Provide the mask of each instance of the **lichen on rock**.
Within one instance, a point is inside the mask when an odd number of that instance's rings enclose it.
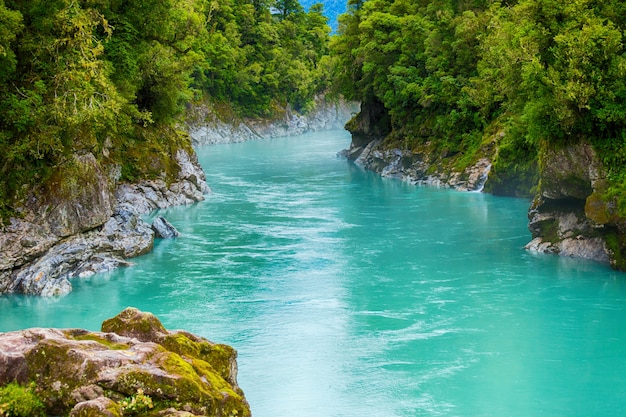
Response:
[[[36,395],[41,399],[49,415],[94,416],[112,416],[133,415],[140,406],[145,407],[140,415],[167,416],[200,415],[204,416],[237,417],[251,416],[249,406],[236,380],[236,351],[228,346],[213,343],[191,333],[167,331],[155,316],[129,307],[115,317],[104,322],[100,333],[79,329],[46,329],[38,328],[0,334],[0,386],[16,382],[23,385],[34,382]]]

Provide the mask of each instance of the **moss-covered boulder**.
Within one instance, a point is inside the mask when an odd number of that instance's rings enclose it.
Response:
[[[217,344],[186,332],[168,332],[154,315],[130,307],[115,317],[104,322],[102,332],[94,332],[78,329],[43,329],[39,328],[0,334],[0,386],[16,382],[25,386],[34,382],[34,391],[44,404],[47,414],[81,416],[156,415],[246,416],[251,414],[244,395],[236,381],[236,351],[229,346]]]

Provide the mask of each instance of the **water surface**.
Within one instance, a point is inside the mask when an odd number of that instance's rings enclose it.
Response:
[[[626,276],[594,263],[529,254],[522,249],[530,238],[526,225],[527,200],[421,187],[367,173],[335,155],[350,142],[344,131],[201,148],[198,153],[213,191],[204,203],[161,211],[183,234],[177,239],[158,241],[152,254],[136,259],[136,266],[74,282],[74,292],[63,298],[0,297],[0,332],[36,326],[99,328],[100,322],[131,305],[157,314],[168,329],[183,328],[218,342],[232,344],[239,352],[239,381],[257,417],[570,416],[617,416],[626,414]]]

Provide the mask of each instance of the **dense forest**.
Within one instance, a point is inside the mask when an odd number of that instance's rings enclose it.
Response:
[[[532,195],[532,186],[537,184],[537,164],[541,165],[541,150],[583,140],[592,143],[608,170],[609,185],[606,190],[606,198],[617,197],[621,213],[626,213],[626,136],[626,59],[623,35],[626,28],[626,3],[620,0],[513,0],[501,2],[486,0],[350,0],[348,12],[340,18],[339,36],[331,41],[336,63],[334,77],[341,92],[350,99],[383,106],[386,114],[379,122],[388,134],[386,141],[410,148],[426,143],[442,155],[457,155],[457,164],[467,163],[495,136],[498,142],[489,184],[491,191],[505,194]]]
[[[321,5],[312,5],[307,12],[296,0],[27,0],[0,0],[0,214],[6,219],[36,187],[43,194],[59,185],[58,177],[70,177],[75,170],[72,154],[92,153],[103,165],[120,167],[122,181],[154,176],[171,170],[172,149],[191,145],[185,135],[178,131],[181,114],[189,103],[208,98],[215,102],[226,102],[242,116],[271,116],[277,108],[289,106],[301,112],[309,110],[315,94],[327,89],[329,27]]]
[[[272,117],[288,106],[304,114],[312,108],[316,94],[330,90],[370,108],[382,108],[377,124],[388,145],[410,149],[424,149],[453,160],[459,170],[473,162],[489,149],[492,166],[486,190],[499,194],[533,196],[539,182],[543,151],[582,141],[592,144],[607,171],[607,184],[601,191],[603,199],[614,201],[621,218],[626,218],[626,59],[623,36],[626,29],[626,4],[617,0],[525,0],[501,2],[486,0],[349,0],[347,12],[339,18],[338,34],[332,36],[322,3],[305,8],[296,0],[50,0],[0,0],[0,217],[6,220],[28,199],[51,192],[61,193],[78,187],[82,167],[76,165],[76,155],[91,154],[120,182],[173,174],[177,167],[171,160],[176,149],[192,146],[181,126],[186,107],[205,100],[226,104],[242,117]]]

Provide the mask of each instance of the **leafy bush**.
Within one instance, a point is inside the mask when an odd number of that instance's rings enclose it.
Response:
[[[45,416],[45,412],[44,405],[34,393],[34,383],[26,387],[21,386],[16,383],[12,383],[0,388],[0,417],[32,417]]]
[[[145,394],[142,389],[138,389],[137,394],[120,401],[120,404],[125,414],[130,416],[135,415],[140,415],[144,413],[153,408],[153,403],[151,397]]]

